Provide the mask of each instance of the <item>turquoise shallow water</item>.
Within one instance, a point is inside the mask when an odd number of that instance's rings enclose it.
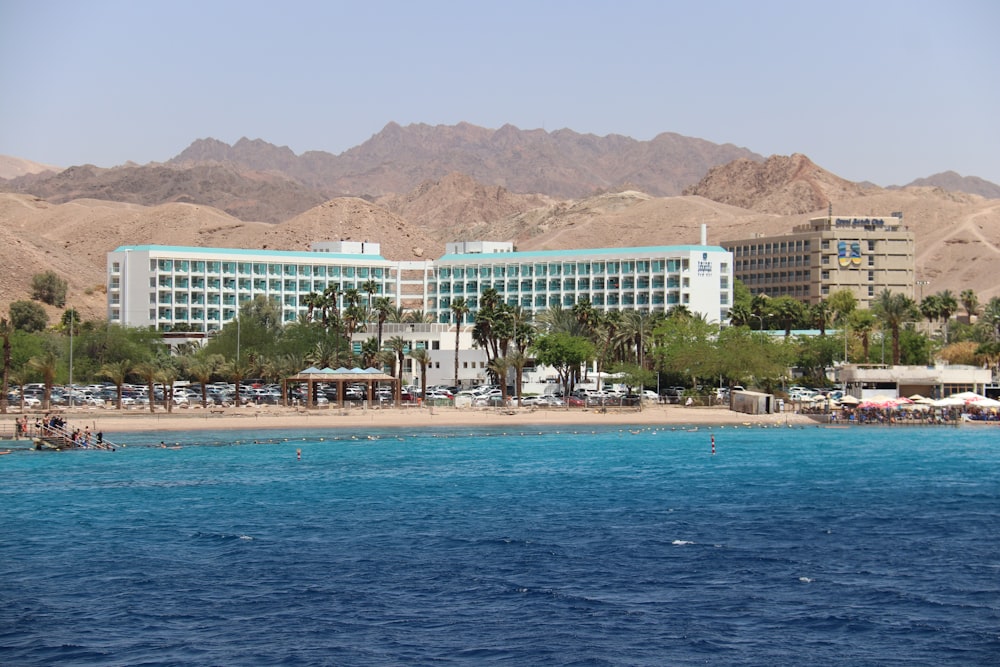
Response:
[[[495,432],[475,430],[341,432],[333,431],[190,433],[127,436],[118,452],[14,453],[0,460],[0,663],[21,665],[166,664],[284,665],[459,664],[996,664],[1000,644],[1000,431],[992,428],[705,429],[695,431],[615,428],[582,432],[566,427]],[[181,449],[147,447],[164,436]]]

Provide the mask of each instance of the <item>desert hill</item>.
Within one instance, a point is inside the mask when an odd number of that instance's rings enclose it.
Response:
[[[392,122],[366,142],[339,155],[314,150],[298,156],[287,147],[244,138],[232,145],[213,139],[199,139],[166,164],[128,165],[105,169],[86,164],[57,172],[11,172],[15,177],[0,181],[0,190],[34,195],[56,204],[84,198],[142,204],[189,203],[215,207],[245,221],[282,222],[339,195],[356,195],[369,200],[382,196],[393,211],[408,209],[417,219],[436,214],[461,222],[480,216],[471,202],[452,209],[406,201],[409,193],[430,181],[440,181],[443,187],[469,188],[447,180],[451,174],[462,174],[496,191],[508,213],[525,210],[514,194],[541,195],[523,201],[539,203],[546,198],[580,197],[626,185],[657,195],[679,194],[683,188],[698,181],[711,167],[739,158],[754,160],[761,157],[745,149],[667,133],[645,142],[618,135],[599,137],[569,131],[520,130],[508,124],[497,131],[462,123],[455,126],[399,125]]]
[[[339,155],[314,150],[297,157],[288,147],[278,147],[259,140],[242,139],[231,146],[213,139],[198,140],[169,162],[182,165],[210,162],[227,162],[244,168],[283,174],[306,185],[335,192],[376,196],[408,192],[428,180],[439,180],[454,172],[468,175],[480,182],[500,186],[514,193],[538,193],[557,198],[575,198],[627,184],[659,196],[677,194],[703,176],[709,168],[738,158],[761,159],[759,155],[742,148],[666,132],[649,141],[640,141],[619,135],[601,137],[569,131],[521,130],[509,124],[495,130],[462,123],[453,126],[417,124],[402,126],[391,122],[369,140]]]
[[[106,253],[122,245],[153,244],[186,246],[256,248],[282,250],[305,250],[312,240],[369,240],[381,242],[383,255],[393,259],[415,259],[439,256],[444,247],[387,210],[360,199],[343,198],[328,202],[279,225],[241,221],[217,209],[189,204],[165,204],[154,207],[84,199],[58,205],[30,196],[0,192],[0,266],[0,313],[6,314],[11,301],[30,298],[32,276],[51,269],[69,283],[67,306],[77,308],[85,319],[105,318]],[[61,312],[49,308],[50,321],[56,321]]]
[[[865,187],[838,177],[814,164],[804,155],[794,154],[790,156],[771,156],[762,163],[743,159],[712,168],[697,185],[686,190],[685,194],[695,195],[751,210],[788,215],[804,213],[824,208],[833,201],[863,195]]]
[[[12,179],[31,174],[37,174],[47,172],[58,173],[62,168],[30,161],[26,159],[16,157],[0,155],[0,179]]]
[[[281,222],[329,199],[327,194],[306,187],[279,174],[237,169],[231,165],[210,163],[192,165],[182,168],[158,164],[125,166],[103,169],[90,165],[71,167],[58,173],[29,174],[0,184],[0,189],[37,196],[53,203],[63,203],[84,198],[154,206],[167,203],[189,203],[214,207],[246,221]]]
[[[70,282],[69,303],[88,318],[104,318],[105,253],[122,244],[155,244],[302,250],[315,240],[368,240],[381,243],[383,256],[394,260],[434,258],[442,254],[446,240],[513,240],[520,250],[686,244],[699,242],[701,224],[707,224],[709,244],[745,237],[751,232],[781,234],[814,216],[827,214],[827,206],[797,214],[783,214],[742,208],[700,196],[656,197],[634,190],[603,193],[579,200],[533,202],[460,176],[453,176],[424,184],[402,198],[386,198],[386,206],[350,196],[330,200],[280,224],[245,222],[210,207],[187,204],[142,205],[83,199],[57,205],[28,195],[0,194],[0,261],[6,270],[0,274],[0,313],[14,300],[29,297],[31,276],[51,268]],[[1000,271],[1000,201],[924,187],[894,189],[863,188],[830,202],[835,215],[879,215],[902,210],[905,224],[916,233],[917,277],[930,282],[924,294],[950,289],[956,294],[967,287],[976,290],[982,302],[1000,294],[1000,285],[991,278]],[[433,225],[426,221],[446,218],[443,212],[461,217],[461,222]],[[405,217],[410,215],[423,220],[418,224]]]
[[[980,195],[986,198],[1000,199],[1000,186],[984,179],[973,176],[964,177],[953,171],[946,171],[912,181],[908,186],[923,186],[934,187],[953,192],[961,192]]]

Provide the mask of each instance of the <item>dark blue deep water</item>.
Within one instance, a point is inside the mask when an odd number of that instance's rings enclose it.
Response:
[[[441,430],[435,433],[306,431],[133,435],[118,452],[15,453],[0,457],[0,665],[370,665],[426,664],[589,665],[1000,664],[1000,430],[992,428],[701,428],[696,431],[617,428],[581,433],[564,427],[507,432]],[[144,446],[163,437],[183,445],[179,450]]]

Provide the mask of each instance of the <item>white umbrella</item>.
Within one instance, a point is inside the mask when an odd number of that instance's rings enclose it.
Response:
[[[951,396],[946,398],[935,401],[930,404],[934,407],[965,407],[965,400]]]
[[[976,401],[986,398],[979,394],[972,392],[961,392],[950,395],[948,398],[961,399],[963,402]]]
[[[968,401],[966,405],[979,408],[996,408],[1000,407],[1000,401],[990,398],[984,397],[980,399]]]

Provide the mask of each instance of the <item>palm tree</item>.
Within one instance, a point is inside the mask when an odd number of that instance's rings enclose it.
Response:
[[[377,361],[378,355],[381,348],[377,339],[373,337],[370,337],[362,342],[361,350],[362,364],[367,368],[373,367]]]
[[[425,394],[427,385],[426,370],[431,361],[431,356],[428,350],[424,348],[413,348],[408,354],[411,358],[418,363],[420,368],[421,388],[421,397]]]
[[[931,325],[940,318],[941,309],[939,295],[933,294],[924,298],[919,305],[919,311],[928,322],[928,333],[930,336]]]
[[[808,311],[811,323],[819,329],[821,336],[825,336],[827,328],[832,320],[834,313],[828,301],[822,298],[821,300],[809,307]]]
[[[188,374],[199,382],[201,389],[201,402],[203,408],[207,407],[207,385],[211,378],[215,373],[223,358],[217,355],[213,355],[202,358],[195,358],[187,363],[186,369]]]
[[[366,307],[370,314],[373,306],[373,299],[374,295],[378,290],[378,285],[375,280],[369,279],[361,284],[361,290],[367,294],[368,296]]]
[[[802,318],[805,305],[791,297],[783,296],[774,298],[770,301],[771,311],[774,315],[785,331],[784,335],[787,340],[790,336],[791,330]]]
[[[388,319],[393,308],[392,301],[387,297],[382,296],[374,299],[373,310],[377,319],[377,349],[382,349],[383,329],[385,323]]]
[[[158,363],[154,361],[144,361],[135,366],[132,370],[137,375],[145,381],[147,386],[150,413],[155,411],[155,398],[154,385],[160,373],[160,367]]]
[[[172,411],[173,404],[174,384],[179,376],[178,370],[172,360],[162,360],[160,367],[160,371],[158,375],[159,382],[163,385],[164,399],[166,410],[170,414]]]
[[[863,360],[867,363],[870,358],[870,338],[876,324],[876,320],[874,314],[869,310],[853,310],[846,319],[845,326],[848,330],[853,330],[855,334],[859,336],[863,349]]]
[[[944,290],[938,294],[940,305],[940,315],[943,322],[944,342],[946,346],[949,341],[949,324],[951,316],[958,310],[958,301],[950,290]]]
[[[527,353],[521,350],[513,350],[507,354],[505,358],[509,365],[515,372],[515,378],[514,385],[518,407],[522,407],[522,393],[523,371],[529,360]]]
[[[969,325],[972,323],[972,317],[978,315],[979,311],[979,303],[978,298],[974,290],[970,289],[964,289],[960,295],[960,300],[966,312]]]
[[[338,366],[339,354],[339,347],[333,339],[329,338],[321,338],[315,345],[311,351],[307,353],[305,361],[319,369]]]
[[[40,375],[44,384],[43,404],[42,407],[46,411],[50,409],[52,386],[53,388],[58,365],[58,359],[54,352],[48,351],[36,357],[32,357],[28,362],[29,368]]]
[[[750,309],[746,304],[740,303],[736,303],[729,309],[730,324],[735,327],[738,326],[750,326],[753,315]]]
[[[892,336],[893,360],[893,365],[898,365],[900,360],[900,330],[905,323],[912,321],[915,316],[916,308],[915,303],[903,293],[892,293],[888,288],[878,295],[875,305],[876,314],[890,331]]]
[[[340,287],[340,283],[329,283],[322,293],[322,298],[319,302],[319,306],[321,310],[321,315],[323,326],[325,327],[329,326],[329,315],[330,311],[337,312],[339,316],[338,297]]]
[[[1000,340],[1000,297],[992,297],[983,309],[982,321],[991,328],[991,334],[994,341]]]
[[[25,365],[17,369],[11,369],[8,374],[9,380],[12,384],[16,385],[22,389],[19,393],[20,399],[19,411],[23,414],[25,411],[25,395],[23,389],[25,384],[29,382],[31,378],[30,371]]]
[[[353,303],[344,309],[342,320],[344,328],[344,337],[349,347],[352,347],[353,336],[362,322],[366,321],[366,315],[363,307]]]
[[[317,307],[322,309],[323,305],[324,297],[320,294],[314,291],[300,297],[300,303],[306,306],[308,310],[307,309],[306,321],[312,321],[314,312]]]
[[[409,323],[427,323],[432,321],[432,315],[421,309],[414,309],[406,312],[403,318],[403,321]]]
[[[11,345],[10,338],[14,330],[7,318],[0,318],[0,338],[2,338],[2,362],[3,366],[2,385],[0,396],[0,413],[6,414],[8,410],[8,402],[9,376],[11,368]]]
[[[454,382],[455,386],[459,386],[459,353],[460,337],[462,322],[464,318],[469,311],[469,307],[468,303],[464,297],[457,297],[451,301],[450,308],[454,316],[455,328],[454,375]]]
[[[237,408],[241,406],[241,382],[252,373],[254,366],[254,359],[249,359],[245,361],[234,359],[222,366],[222,372],[232,380],[236,388],[235,395],[235,405]]]
[[[397,368],[396,399],[397,404],[400,400],[400,397],[404,364],[403,363],[408,345],[407,341],[402,336],[394,336],[386,342],[387,348],[395,354],[398,364]]]
[[[507,374],[511,366],[510,362],[506,357],[500,356],[492,359],[488,365],[488,370],[492,373],[500,387],[502,403],[506,406],[507,400]]]
[[[116,409],[122,410],[122,388],[128,375],[132,369],[132,363],[126,359],[113,362],[107,362],[101,366],[97,374],[106,378],[115,385],[117,398],[116,403]]]

